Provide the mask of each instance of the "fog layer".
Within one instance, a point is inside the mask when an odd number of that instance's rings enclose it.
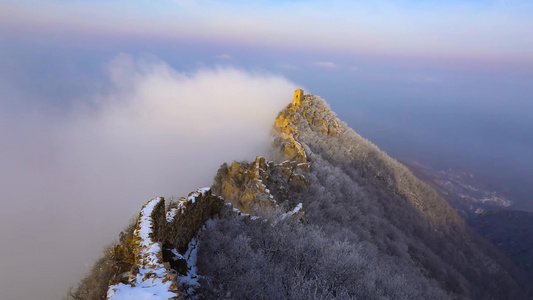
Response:
[[[253,159],[255,155],[265,154],[270,141],[270,129],[277,112],[290,101],[295,85],[282,77],[252,73],[232,68],[199,69],[193,73],[183,73],[156,59],[137,59],[127,55],[120,55],[105,67],[106,91],[76,99],[69,111],[57,111],[37,96],[28,96],[23,90],[3,89],[0,93],[0,186],[2,208],[0,212],[0,270],[0,299],[59,299],[83,274],[105,245],[111,242],[121,229],[146,201],[155,196],[182,196],[200,186],[210,185],[218,167],[222,162],[243,159]]]

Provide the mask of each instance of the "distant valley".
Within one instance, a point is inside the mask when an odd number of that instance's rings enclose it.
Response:
[[[403,162],[415,175],[429,184],[444,198],[451,204],[463,218],[468,219],[473,217],[486,211],[497,209],[507,209],[511,208],[513,201],[500,193],[491,188],[488,184],[477,178],[474,174],[460,170],[449,169],[445,170],[437,170],[429,166],[416,161]]]
[[[528,274],[533,275],[533,212],[522,211],[513,209],[513,202],[505,196],[491,189],[487,184],[480,180],[473,174],[467,172],[449,169],[445,170],[437,170],[416,161],[403,162],[416,176],[430,184],[444,199],[448,201],[474,230],[489,240],[506,254],[518,266],[525,270]]]

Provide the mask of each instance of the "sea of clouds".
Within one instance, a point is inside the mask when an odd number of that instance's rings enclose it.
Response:
[[[234,160],[252,160],[256,155],[267,154],[274,117],[290,101],[296,85],[283,77],[228,67],[199,68],[192,72],[183,72],[154,57],[136,57],[122,53],[103,67],[103,80],[108,88],[73,99],[63,109],[46,105],[46,100],[10,85],[0,91],[0,192],[2,207],[0,211],[0,270],[0,290],[2,299],[60,299],[69,286],[76,283],[100,254],[105,245],[111,243],[122,229],[146,201],[155,196],[184,196],[198,187],[209,186],[220,164]]]

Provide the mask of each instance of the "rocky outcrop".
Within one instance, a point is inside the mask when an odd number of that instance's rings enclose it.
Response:
[[[282,202],[288,198],[288,194],[283,192],[291,188],[298,190],[303,190],[307,189],[308,185],[304,175],[309,167],[307,163],[302,163],[295,161],[285,161],[281,163],[268,162],[262,157],[258,156],[253,163],[245,163],[233,162],[231,165],[223,164],[219,170],[213,187],[213,191],[221,196],[241,212],[249,214],[255,214],[258,212],[273,209],[277,206],[277,201]]]
[[[307,157],[303,147],[297,140],[299,133],[296,125],[301,126],[301,122],[305,122],[310,126],[316,128],[315,130],[322,132],[324,135],[335,136],[341,132],[341,126],[333,119],[324,119],[319,112],[315,111],[313,104],[314,99],[314,95],[304,95],[302,90],[299,94],[298,89],[295,94],[295,98],[293,102],[289,104],[286,108],[279,113],[275,120],[274,128],[279,135],[280,142],[282,146],[282,151],[286,160],[295,160],[301,162],[307,162]],[[325,107],[321,107],[321,112],[324,112]]]
[[[280,203],[284,203],[290,198],[289,191],[300,192],[307,190],[309,185],[304,175],[309,169],[308,159],[304,147],[298,141],[299,134],[298,129],[304,123],[327,136],[336,136],[341,132],[341,128],[335,119],[324,119],[320,113],[316,111],[315,96],[311,95],[304,95],[303,90],[297,88],[295,92],[293,102],[279,113],[275,120],[274,129],[277,136],[274,143],[275,151],[280,150],[282,157],[282,162],[278,163],[267,161],[262,157],[257,157],[253,163],[244,163],[234,162],[229,165],[223,164],[218,172],[213,189],[216,194],[220,195],[227,201],[233,204],[235,208],[244,213],[252,214],[274,208]],[[285,209],[290,210],[296,203],[290,203]],[[321,107],[321,113],[326,109]]]

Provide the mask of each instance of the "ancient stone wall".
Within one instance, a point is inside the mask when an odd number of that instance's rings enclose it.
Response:
[[[224,200],[212,194],[210,188],[201,188],[175,203],[166,211],[164,198],[160,197],[150,200],[141,209],[133,235],[112,249],[110,255],[119,271],[110,281],[107,299],[123,299],[120,297],[135,297],[149,293],[162,293],[166,295],[161,299],[183,299],[177,287],[177,275],[172,272],[170,262],[166,259],[165,251],[176,251],[182,255],[186,252],[188,244],[198,232],[208,219],[219,213],[224,204]],[[156,292],[151,290],[155,285],[148,282],[157,282],[159,288]]]
[[[219,213],[224,204],[224,200],[212,194],[210,188],[204,188],[192,193],[185,198],[180,199],[173,207],[170,207],[166,216],[165,243],[165,247],[171,247],[176,249],[183,254],[187,249],[187,245],[205,223],[208,219]]]

